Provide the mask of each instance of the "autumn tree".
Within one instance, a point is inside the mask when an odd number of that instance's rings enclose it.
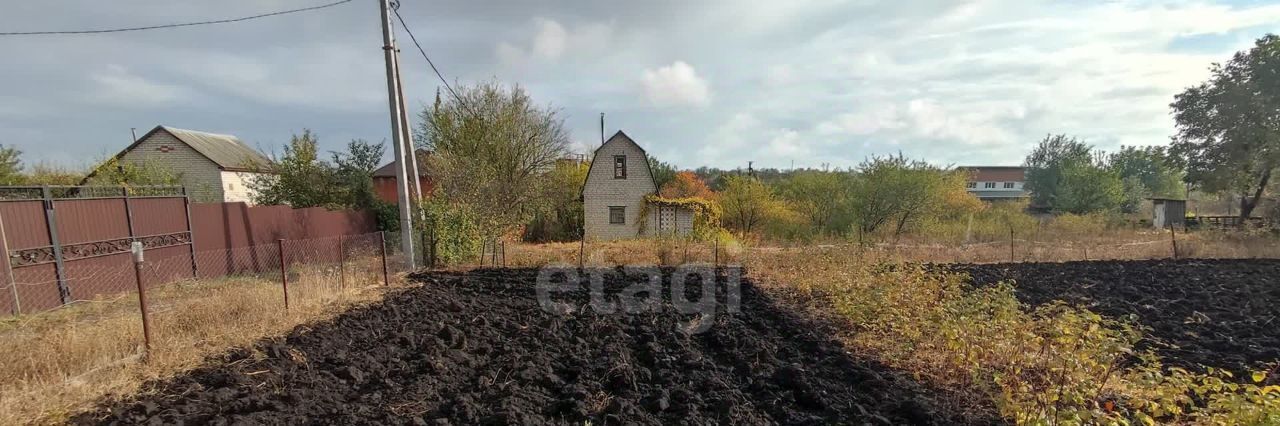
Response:
[[[541,195],[547,172],[568,152],[568,134],[558,109],[536,105],[524,89],[518,86],[506,87],[496,83],[483,83],[478,85],[457,87],[458,98],[443,98],[437,94],[435,103],[421,113],[422,121],[415,134],[417,144],[433,151],[429,164],[436,187],[436,195],[451,204],[464,204],[478,215],[483,229],[493,237],[525,223],[539,212],[549,208],[548,200]]]
[[[697,175],[689,171],[682,171],[677,173],[665,184],[660,187],[659,193],[662,197],[671,198],[685,198],[692,197],[713,200],[715,195],[710,189]]]
[[[659,188],[664,187],[676,177],[677,173],[675,166],[659,160],[655,157],[650,155],[647,160],[655,185]]]
[[[1269,34],[1256,41],[1252,49],[1238,52],[1224,64],[1212,64],[1210,79],[1177,95],[1171,106],[1177,128],[1170,151],[1186,165],[1186,180],[1206,192],[1228,192],[1240,195],[1240,218],[1248,218],[1265,194],[1276,168],[1280,166],[1280,36]]]
[[[724,189],[720,192],[719,201],[723,211],[722,222],[726,227],[737,231],[744,236],[757,231],[774,210],[778,208],[778,203],[771,189],[757,179],[747,176],[726,176]]]
[[[851,182],[851,200],[852,212],[856,218],[860,239],[888,226],[896,240],[909,227],[923,220],[951,212],[976,210],[981,204],[965,190],[966,176],[961,171],[943,169],[918,160],[910,160],[901,155],[884,157],[875,157],[863,162],[858,168]]]
[[[778,184],[779,194],[787,203],[789,207],[807,219],[817,232],[829,234],[837,234],[847,231],[852,221],[853,214],[850,210],[850,201],[849,186],[851,177],[850,173],[816,170],[803,170],[795,173]]]
[[[1088,144],[1076,138],[1060,134],[1046,136],[1026,158],[1024,164],[1026,168],[1026,189],[1031,193],[1032,205],[1058,211],[1079,214],[1118,209],[1123,201],[1123,183],[1118,173],[1109,169],[1106,156]]]

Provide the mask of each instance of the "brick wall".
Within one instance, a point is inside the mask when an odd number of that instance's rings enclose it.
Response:
[[[146,162],[167,167],[179,175],[180,184],[186,187],[194,202],[221,202],[223,198],[223,188],[221,171],[216,164],[165,131],[158,131],[145,139],[132,150],[124,154],[122,161],[140,164]]]
[[[584,207],[584,233],[588,240],[608,240],[632,238],[639,236],[638,220],[644,204],[643,197],[656,191],[645,154],[639,147],[632,142],[623,138],[614,138],[597,150],[583,191]],[[614,155],[626,155],[627,179],[614,179]],[[610,224],[609,211],[610,206],[625,206],[625,224]],[[650,216],[646,221],[647,228],[643,234],[652,235],[657,219],[651,211]]]

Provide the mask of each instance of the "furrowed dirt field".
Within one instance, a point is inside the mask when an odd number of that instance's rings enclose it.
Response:
[[[741,311],[730,315],[722,305],[706,332],[687,335],[696,315],[679,314],[668,299],[671,270],[664,270],[661,308],[651,312],[602,314],[586,308],[590,297],[581,289],[555,299],[580,308],[576,313],[556,314],[540,308],[535,291],[536,269],[516,269],[424,274],[413,278],[424,284],[389,295],[383,303],[347,313],[331,321],[299,328],[283,339],[262,342],[251,349],[234,350],[196,370],[162,383],[152,383],[142,395],[75,418],[78,424],[116,423],[427,424],[686,424],[956,424],[964,421],[931,408],[918,385],[874,363],[853,358],[826,331],[828,326],[788,312],[746,280],[740,289]],[[643,279],[605,269],[605,289],[616,291]],[[717,299],[723,305],[729,303],[731,293],[719,288]],[[702,287],[693,281],[684,294],[694,294]]]
[[[1167,364],[1189,367],[1200,365],[1229,368],[1239,372],[1271,367],[1280,359],[1280,260],[1191,260],[1106,261],[965,265],[952,265],[949,269],[970,274],[975,284],[982,285],[1014,279],[1017,296],[1024,303],[1035,305],[1061,300],[1113,317],[1136,316],[1137,322],[1149,328],[1153,340],[1148,343],[1160,353]]]

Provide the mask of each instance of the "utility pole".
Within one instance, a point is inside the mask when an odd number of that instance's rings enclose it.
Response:
[[[411,128],[408,117],[407,109],[404,104],[403,83],[401,78],[399,58],[399,49],[396,47],[393,54],[394,64],[395,79],[397,86],[397,92],[400,102],[400,112],[401,126],[406,155],[408,159],[407,173],[410,180],[409,188],[412,200],[420,201],[422,197],[419,170],[416,151],[411,134]]]
[[[413,254],[413,232],[407,167],[408,163],[405,151],[402,106],[399,90],[396,53],[392,28],[390,0],[379,0],[382,22],[384,59],[385,63],[391,124],[391,130],[394,148],[396,183],[400,230],[400,241],[408,269],[415,269],[415,258]]]

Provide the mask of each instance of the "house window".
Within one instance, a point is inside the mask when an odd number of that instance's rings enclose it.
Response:
[[[626,155],[616,155],[613,157],[614,161],[614,179],[625,179],[627,174],[626,171]]]
[[[1007,189],[1014,189],[1015,187],[1015,183],[1013,182],[1005,182],[1004,184],[1004,188]]]
[[[227,185],[227,189],[230,190],[234,190],[235,188],[234,183],[228,183]]]
[[[977,182],[967,182],[967,188],[974,189],[977,187]]]
[[[985,182],[984,184],[984,188],[987,189],[992,189],[996,188],[996,183],[994,182]]]
[[[610,224],[625,224],[625,206],[610,206],[609,209],[609,220]]]

